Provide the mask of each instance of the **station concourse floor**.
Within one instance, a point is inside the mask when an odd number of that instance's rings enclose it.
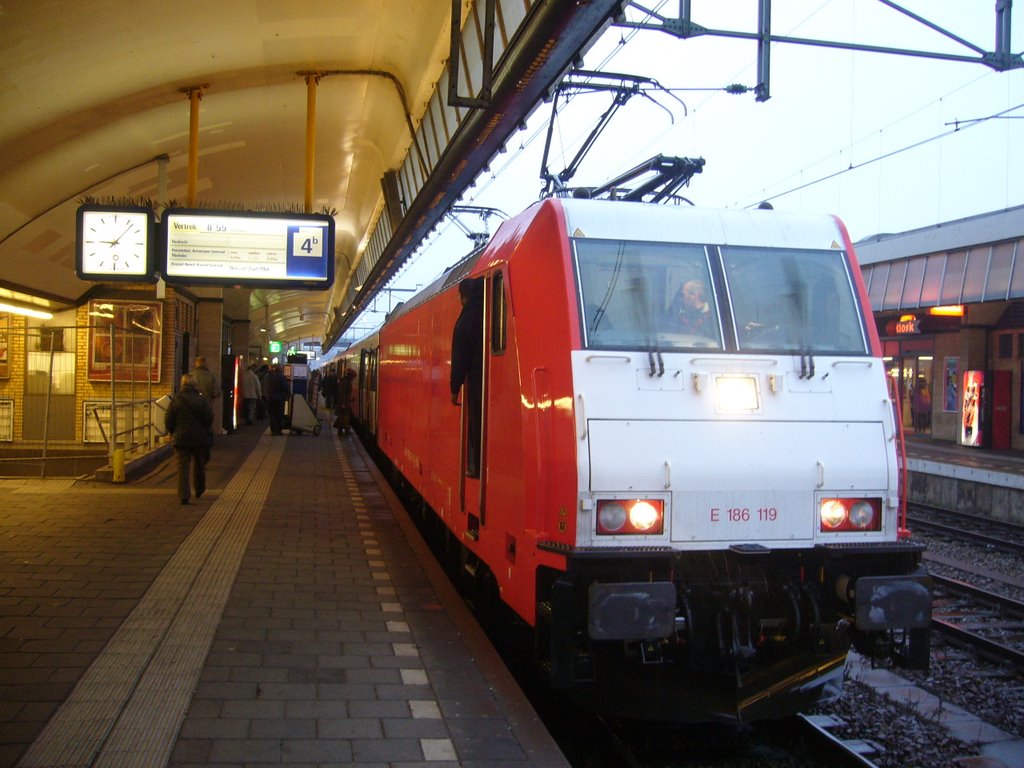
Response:
[[[568,764],[354,438],[333,433],[271,436],[262,421],[215,440],[205,496],[183,507],[178,501],[173,458],[139,481],[118,485],[71,479],[0,481],[0,766],[392,766],[549,766],[559,768]]]

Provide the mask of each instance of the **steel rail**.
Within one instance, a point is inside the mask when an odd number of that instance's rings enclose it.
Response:
[[[991,659],[1010,662],[1018,669],[1024,668],[1024,653],[971,632],[941,619],[933,618],[932,623],[933,628],[943,633],[953,642],[970,648]]]
[[[930,520],[908,512],[908,526],[940,532],[956,539],[968,541],[989,546],[1000,551],[1016,554],[1024,553],[1024,542],[970,530],[945,523]],[[1005,527],[1008,532],[1019,535],[1024,535],[1024,530],[1017,530],[1021,527],[1001,521],[962,515],[944,510],[935,510],[945,515],[961,517],[992,527]]]
[[[866,742],[859,740],[843,740],[831,733],[830,728],[837,723],[829,716],[814,716],[799,714],[796,719],[799,734],[805,741],[815,760],[836,768],[877,768],[877,764],[868,759],[863,753],[863,748],[870,745]]]
[[[967,646],[990,658],[1011,663],[1024,670],[1024,652],[971,631],[950,621],[933,616],[932,621],[933,628],[943,633],[954,642]],[[958,580],[932,574],[933,585],[941,587],[954,595],[964,595],[984,605],[993,607],[1000,611],[1020,617],[1024,617],[1024,604],[1020,601],[982,589]]]

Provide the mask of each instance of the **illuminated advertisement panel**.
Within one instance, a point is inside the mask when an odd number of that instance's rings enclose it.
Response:
[[[975,447],[983,447],[987,436],[984,433],[987,394],[985,384],[985,372],[980,370],[968,370],[963,373],[961,432],[959,436],[959,443],[964,446]]]
[[[256,287],[265,286],[318,290],[329,288],[334,280],[334,218],[325,214],[227,212],[181,209],[167,209],[162,218],[162,242],[160,252],[160,269],[166,283],[191,285],[220,284]]]

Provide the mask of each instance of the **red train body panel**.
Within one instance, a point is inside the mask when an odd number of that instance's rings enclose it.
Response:
[[[461,308],[455,280],[428,301],[400,309],[379,335],[379,397],[377,441],[381,450],[472,553],[490,566],[506,602],[531,625],[534,621],[535,592],[533,574],[540,563],[564,569],[564,558],[537,550],[537,539],[574,542],[575,517],[570,514],[576,492],[572,413],[555,405],[572,399],[568,352],[578,343],[578,315],[570,307],[572,278],[565,244],[545,234],[560,226],[558,208],[551,206],[530,212],[504,226],[487,249],[486,256],[460,277],[486,276],[490,309],[496,280],[508,288],[506,348],[503,353],[490,355],[487,361],[483,451],[485,472],[480,480],[465,477],[460,459],[464,435],[462,409],[449,403],[449,379],[452,329]],[[543,514],[553,505],[566,511],[561,517]],[[494,320],[487,316],[485,334],[490,335]],[[490,534],[479,536],[481,526]]]

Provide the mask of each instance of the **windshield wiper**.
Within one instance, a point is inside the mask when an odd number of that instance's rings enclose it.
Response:
[[[648,350],[650,372],[649,373],[650,377],[662,377],[665,372],[664,360],[660,350],[655,349],[653,350]]]

